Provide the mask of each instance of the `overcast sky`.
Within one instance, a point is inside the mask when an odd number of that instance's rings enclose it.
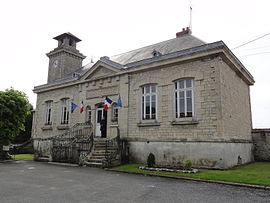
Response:
[[[232,49],[238,46],[270,32],[270,0],[253,1],[249,0],[228,0],[224,1],[210,0],[138,0],[134,1],[124,0],[78,0],[74,1],[66,0],[10,0],[0,2],[0,54],[1,58],[0,63],[1,72],[0,85],[0,91],[11,87],[25,92],[28,96],[31,103],[35,106],[36,96],[32,91],[33,87],[47,82],[48,59],[46,54],[57,46],[57,42],[51,38],[66,32],[70,32],[82,40],[77,47],[87,57],[84,61],[84,65],[91,61],[91,55],[96,62],[102,56],[110,56],[173,38],[175,37],[175,33],[188,26],[190,21],[190,5],[192,5],[192,34],[208,43],[223,40],[241,61],[254,77],[256,82],[251,88],[251,97],[253,121],[253,128],[270,128],[270,95],[269,91],[270,85],[270,60],[270,34],[264,37],[237,49]]]

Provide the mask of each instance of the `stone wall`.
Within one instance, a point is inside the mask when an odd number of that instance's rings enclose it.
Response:
[[[38,93],[36,107],[35,116],[33,122],[32,138],[46,138],[57,135],[62,134],[77,123],[86,121],[86,111],[80,114],[79,110],[82,100],[85,108],[90,106],[91,110],[91,119],[94,129],[94,134],[96,131],[96,113],[97,105],[103,103],[105,96],[107,96],[116,103],[119,93],[122,97],[122,101],[123,107],[119,109],[119,117],[117,125],[112,120],[112,108],[109,108],[107,116],[107,121],[108,123],[107,128],[108,136],[111,137],[116,136],[116,127],[119,127],[121,136],[123,137],[127,135],[127,129],[128,89],[127,81],[128,79],[128,75],[101,77],[102,76],[101,72],[106,75],[108,71],[105,67],[100,67],[84,81],[79,84],[73,84],[70,86],[64,86],[61,88],[56,88],[52,90]],[[68,124],[61,124],[61,99],[68,98],[70,102],[72,102],[78,105],[74,112],[69,114],[69,120]],[[52,125],[45,125],[46,101],[52,101]],[[100,71],[101,68],[104,71]]]
[[[249,86],[227,63],[222,60],[221,59],[219,64],[220,74],[219,80],[220,88],[220,96],[221,106],[216,110],[220,111],[220,116],[221,114],[220,120],[222,123],[222,129],[220,130],[224,137],[232,139],[237,139],[247,140],[251,141],[251,129],[252,129],[250,97]]]
[[[256,161],[270,161],[270,129],[253,129],[252,132],[252,137],[254,144],[254,157]]]
[[[185,160],[191,160],[194,167],[206,168],[210,168],[225,169],[231,168],[237,165],[245,164],[253,161],[252,148],[252,143],[243,143],[221,142],[177,142],[173,141],[169,142],[151,142],[129,142],[129,157],[132,162],[141,163],[147,163],[147,158],[150,152],[154,154],[156,159],[156,164],[166,166],[166,165],[173,166],[177,167],[182,166]]]
[[[220,62],[215,58],[212,60],[210,59],[206,61],[198,59],[199,60],[180,63],[176,65],[166,66],[160,66],[154,69],[149,69],[143,72],[137,72],[130,75],[130,85],[129,114],[128,139],[153,140],[165,141],[170,140],[188,139],[200,141],[219,139],[220,134],[217,134],[218,123],[217,122],[217,114],[216,110],[218,107],[217,98],[219,94],[219,84],[211,78],[219,76],[217,68],[216,74],[212,72],[213,66]],[[176,121],[174,113],[174,81],[191,77],[194,81],[194,101],[195,115],[192,122],[185,123],[175,122]],[[157,84],[157,119],[151,126],[147,121],[146,125],[141,118],[141,87],[148,84]]]
[[[38,158],[44,157],[48,158],[51,162],[52,158],[52,140],[50,139],[35,139],[33,140],[33,144],[35,159],[38,160],[40,159]]]

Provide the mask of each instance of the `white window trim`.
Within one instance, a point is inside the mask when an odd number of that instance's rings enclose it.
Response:
[[[87,122],[91,121],[89,122],[92,123],[92,115],[93,117],[92,112],[91,106],[86,106],[85,113],[86,111],[86,115],[85,120]],[[89,112],[91,115],[90,120],[89,117]]]
[[[112,107],[111,116],[111,121],[114,123],[118,123],[119,119],[119,109],[121,108],[117,107],[116,108],[116,103],[113,103]],[[117,121],[115,115],[115,111],[117,108],[118,112]]]
[[[141,111],[140,116],[140,121],[144,123],[151,122],[157,122],[158,118],[158,85],[156,84],[146,84],[142,86],[141,85],[140,92],[140,107]],[[152,101],[152,97],[153,93],[151,92],[152,90],[151,91],[151,86],[155,86],[156,88],[156,92],[154,94],[156,97],[156,112],[155,119],[143,119],[143,117],[145,118],[146,107],[145,103],[146,99],[146,96],[149,95],[150,97],[150,114],[151,116],[152,108],[151,110]],[[150,86],[150,93],[144,94],[142,93],[142,89],[145,88],[147,87],[145,86]],[[144,108],[143,110],[142,103],[142,99],[144,96]],[[144,112],[144,116],[143,114]]]
[[[69,98],[64,98],[62,99],[61,100],[61,111],[60,124],[63,125],[68,125],[70,121],[70,102]],[[66,106],[66,113],[67,111],[66,118],[62,118],[64,117],[64,109]],[[66,102],[66,103],[64,106],[63,104],[65,100]]]
[[[173,96],[174,100],[173,105],[173,117],[175,121],[195,121],[195,105],[194,96],[195,92],[194,83],[194,79],[192,78],[182,78],[184,79],[175,80],[173,84]],[[177,107],[178,105],[177,109],[180,110],[179,93],[180,91],[179,86],[179,82],[185,80],[183,81],[190,80],[191,80],[192,84],[192,87],[190,88],[185,88],[181,91],[184,91],[185,99],[186,101],[186,91],[191,90],[192,94],[192,117],[184,117],[180,118],[179,116],[177,119],[176,114],[176,97],[175,93],[177,93],[178,100]],[[187,110],[187,105],[185,105],[185,114]],[[177,89],[175,89],[175,82],[177,85]]]
[[[47,101],[45,103],[45,125],[52,125],[52,121],[53,117],[52,114],[53,116],[52,112],[53,114],[53,101],[51,100]],[[49,111],[50,109],[50,121],[48,121]],[[50,103],[50,107],[49,105]]]

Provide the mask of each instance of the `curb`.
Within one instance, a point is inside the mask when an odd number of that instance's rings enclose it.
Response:
[[[269,186],[257,185],[248,184],[240,183],[228,182],[224,181],[212,180],[203,179],[187,177],[175,176],[164,175],[156,174],[152,174],[136,172],[132,172],[119,170],[111,169],[106,169],[104,170],[115,172],[119,172],[123,173],[139,175],[148,176],[160,177],[164,178],[175,179],[185,180],[192,181],[201,182],[212,183],[228,185],[243,187],[251,188],[256,189],[270,190],[270,188]]]
[[[8,160],[0,160],[0,163],[2,163],[13,162],[17,160],[10,159]]]

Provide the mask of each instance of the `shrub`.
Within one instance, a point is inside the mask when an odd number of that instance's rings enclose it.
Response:
[[[155,164],[155,157],[153,153],[151,153],[148,155],[147,162],[148,167],[153,167]]]
[[[192,164],[191,160],[186,160],[184,164],[184,169],[187,170],[191,170],[192,166]]]

